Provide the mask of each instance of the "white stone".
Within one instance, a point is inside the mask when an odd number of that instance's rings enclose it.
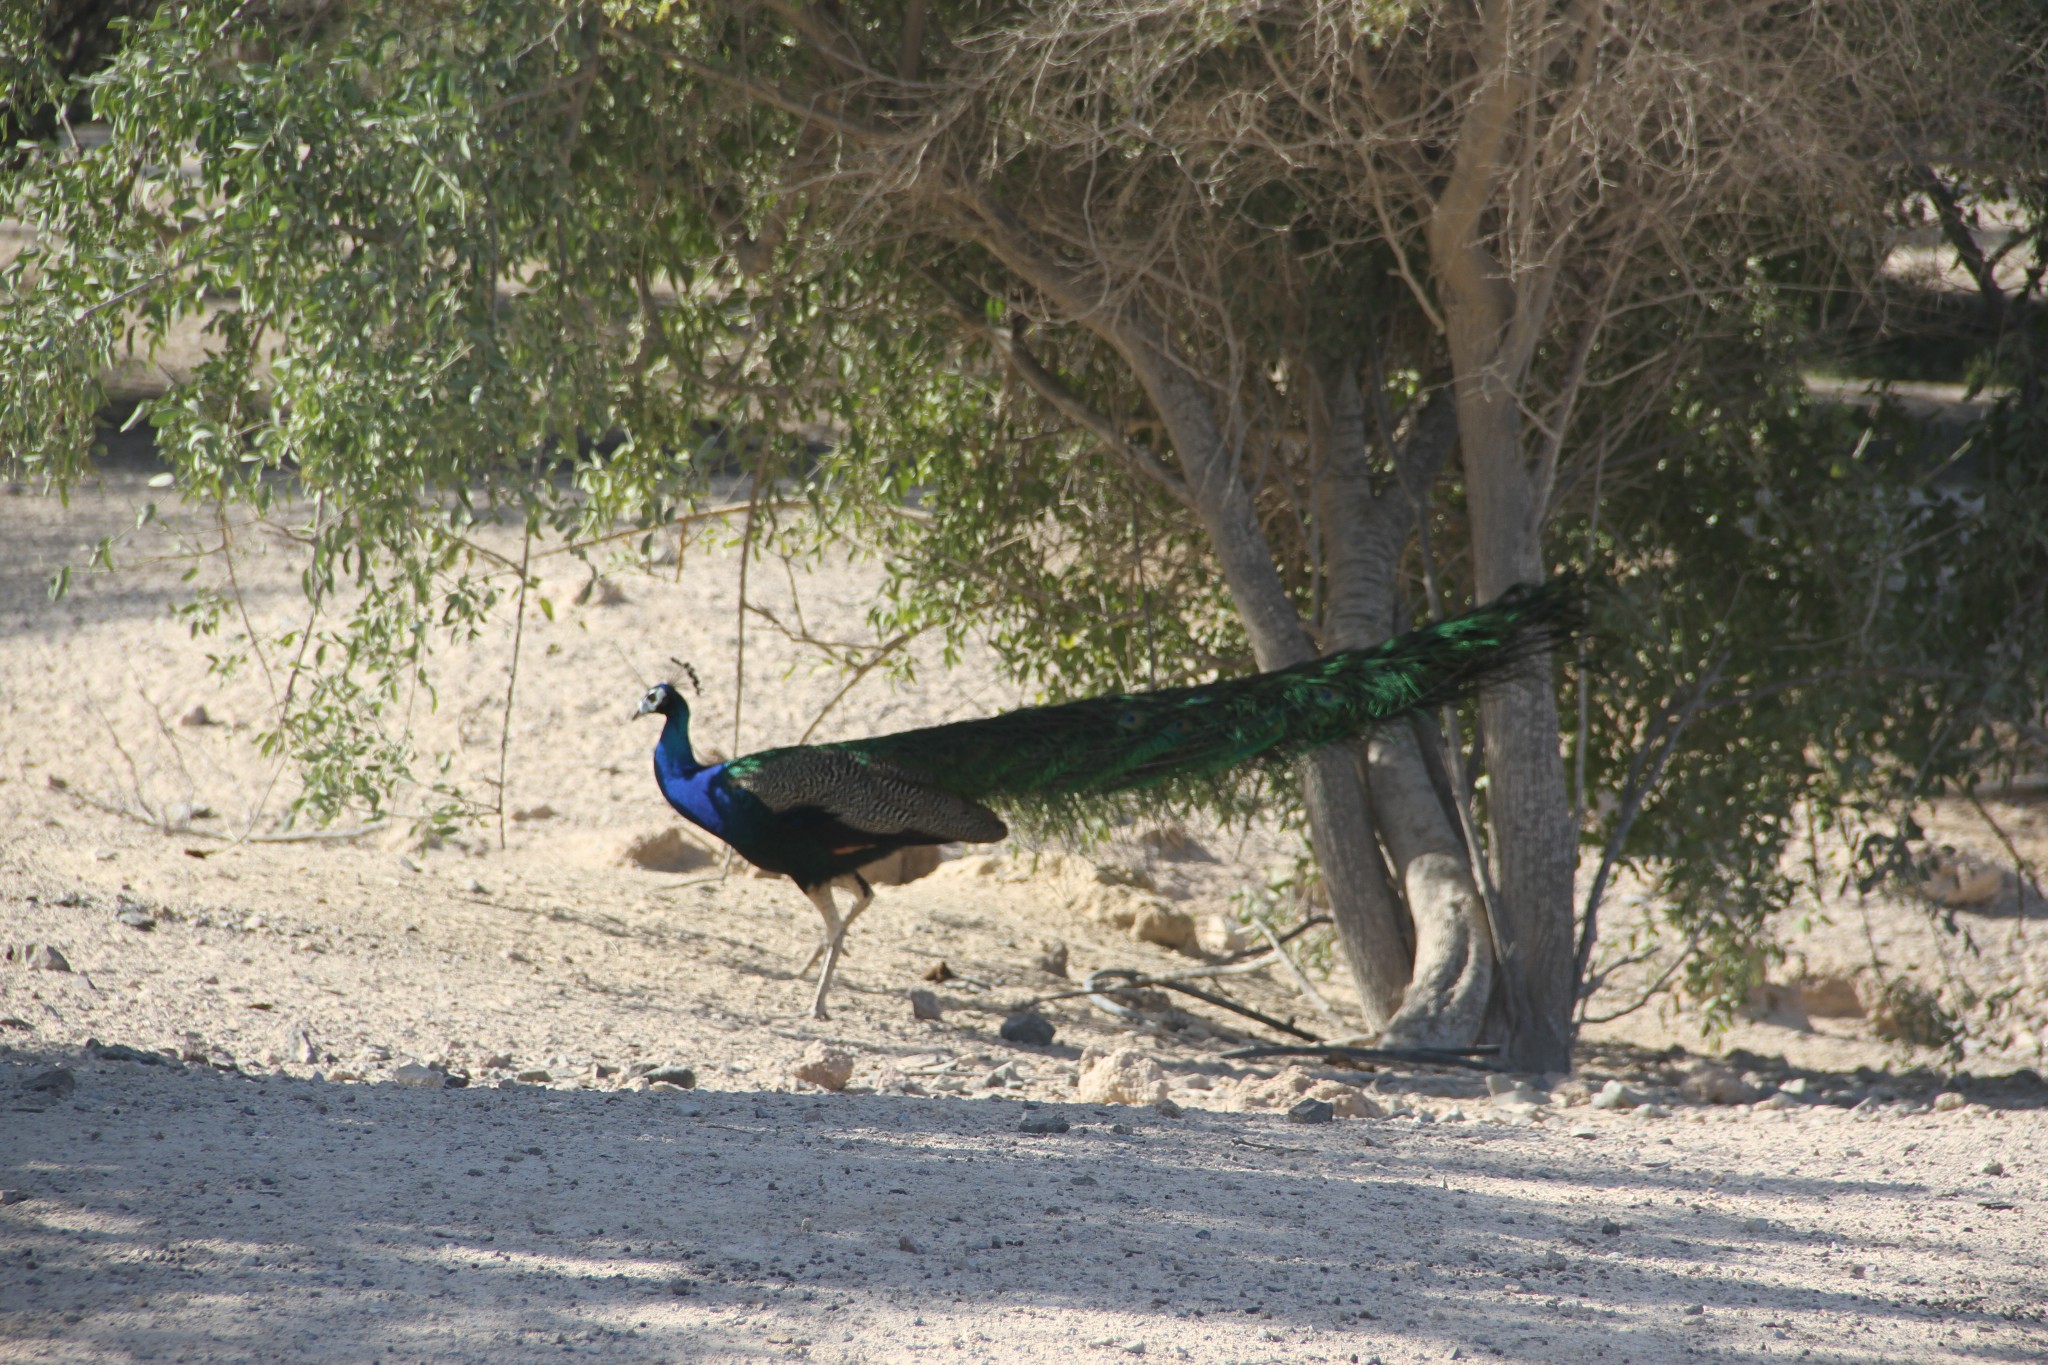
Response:
[[[1591,1100],[1592,1108],[1615,1110],[1633,1109],[1646,1103],[1649,1097],[1617,1080],[1609,1080]]]
[[[1077,1086],[1075,1098],[1082,1103],[1143,1105],[1154,1104],[1167,1097],[1167,1084],[1163,1071],[1153,1059],[1137,1049],[1119,1048],[1084,1064]]]

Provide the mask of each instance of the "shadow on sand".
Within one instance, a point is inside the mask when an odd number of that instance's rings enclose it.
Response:
[[[1985,1360],[2026,1358],[2043,1306],[1990,1291],[1958,1296],[1908,1275],[1867,1282],[1845,1267],[1884,1248],[1929,1267],[1969,1260],[1979,1221],[2028,1216],[1849,1164],[1808,1174],[1760,1140],[1760,1169],[1711,1171],[1647,1127],[1578,1140],[1563,1129],[1358,1121],[1305,1129],[1268,1115],[1204,1114],[1169,1122],[1145,1110],[857,1095],[402,1088],[223,1074],[201,1067],[14,1051],[0,1070],[0,1180],[28,1197],[0,1212],[0,1334],[23,1359],[514,1360],[581,1352],[615,1360],[1042,1358],[1090,1347],[1194,1359],[1449,1359],[1654,1361],[1708,1352],[1727,1360],[1901,1358],[1903,1335],[1962,1334],[1953,1348]],[[1907,1245],[1858,1233],[1886,1205],[1912,1206]],[[1066,1133],[1025,1136],[1024,1119],[1065,1119]],[[1747,1200],[1769,1200],[1778,1217],[1744,1215]]]

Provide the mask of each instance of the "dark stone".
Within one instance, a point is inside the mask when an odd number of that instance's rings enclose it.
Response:
[[[8,960],[21,960],[29,969],[66,973],[72,972],[72,968],[63,953],[53,945],[41,944],[29,944],[17,949],[11,947],[6,950]]]
[[[1057,1117],[1024,1120],[1019,1126],[1018,1131],[1023,1134],[1040,1135],[1062,1134],[1070,1131],[1070,1124],[1065,1119]]]
[[[75,1074],[67,1068],[59,1066],[47,1069],[29,1078],[22,1087],[26,1091],[42,1093],[60,1097],[69,1094],[77,1085]]]
[[[88,1040],[87,1049],[100,1060],[119,1062],[131,1062],[146,1065],[164,1065],[169,1059],[157,1052],[146,1051],[120,1044],[99,1046]]]
[[[1287,1111],[1287,1118],[1291,1122],[1302,1124],[1323,1124],[1332,1122],[1335,1117],[1334,1105],[1326,1101],[1309,1098],[1304,1098]]]
[[[1036,1046],[1048,1046],[1054,1041],[1055,1029],[1051,1022],[1038,1013],[1026,1010],[1013,1014],[1005,1019],[999,1030],[1001,1038],[1010,1042]]]

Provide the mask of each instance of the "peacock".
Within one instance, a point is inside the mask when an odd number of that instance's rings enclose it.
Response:
[[[1091,802],[1220,793],[1250,772],[1271,771],[1317,748],[1358,736],[1376,725],[1465,696],[1573,633],[1581,617],[1581,593],[1569,579],[1517,589],[1487,605],[1368,648],[1335,653],[1286,668],[1192,686],[1091,698],[856,740],[767,749],[723,762],[699,762],[689,741],[689,707],[677,684],[661,681],[646,692],[635,714],[665,718],[652,760],[660,791],[674,809],[764,871],[789,876],[825,921],[820,944],[804,971],[823,958],[811,1014],[826,1020],[829,986],[849,928],[874,897],[861,869],[907,846],[999,842],[1010,829],[995,807],[1045,826]],[[854,896],[844,917],[837,910],[835,887]]]

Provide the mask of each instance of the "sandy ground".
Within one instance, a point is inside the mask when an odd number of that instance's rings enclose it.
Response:
[[[0,1213],[0,1355],[9,1360],[900,1360],[1598,1360],[2036,1360],[2048,1354],[2048,1093],[2039,1082],[2048,912],[2011,886],[1963,914],[1956,934],[1907,899],[1832,905],[1793,944],[1808,975],[1850,977],[1869,962],[2004,1000],[1959,1074],[1870,1037],[1866,1019],[1772,1017],[1738,1024],[1719,1083],[1761,1103],[1701,1103],[1695,1020],[1653,1007],[1594,1031],[1577,1075],[1529,1078],[1497,1095],[1473,1072],[1250,1064],[1221,1053],[1264,1030],[1205,1007],[1129,1022],[1073,998],[1040,1005],[1058,1032],[1047,1047],[1004,1042],[1003,1018],[1099,967],[1188,968],[1196,958],[1133,936],[1150,912],[1212,917],[1288,849],[1275,830],[1127,840],[1080,860],[1052,850],[963,857],[882,896],[856,931],[829,1024],[808,1019],[801,965],[816,919],[788,885],[724,872],[710,852],[676,844],[646,768],[654,726],[625,721],[645,678],[682,653],[706,678],[701,734],[729,748],[736,596],[732,559],[699,547],[569,607],[588,572],[549,560],[557,620],[528,618],[510,735],[500,736],[510,627],[451,657],[420,733],[473,786],[508,761],[506,848],[491,827],[424,849],[398,825],[359,840],[285,843],[222,838],[277,835],[290,784],[253,746],[271,694],[258,666],[223,687],[167,609],[187,565],[161,531],[131,534],[117,572],[48,602],[46,575],[155,497],[128,471],[63,508],[0,495]],[[981,655],[854,691],[819,733],[856,733],[981,713],[1020,699]],[[793,740],[842,683],[758,620],[749,633],[744,745]],[[860,639],[873,571],[834,562],[795,579],[756,574],[759,600],[822,635]],[[301,612],[289,546],[252,531],[237,571],[253,620],[277,628]],[[1254,1008],[1326,1027],[1285,977],[1231,980]],[[1939,811],[1941,836],[1994,863],[2000,847],[1966,812]],[[2048,834],[2037,803],[1992,807],[2036,859]],[[1359,1117],[1295,1124],[1283,1112],[1307,1094]],[[1629,1089],[1623,1109],[1588,1102],[1612,1080]],[[906,994],[923,989],[942,1017],[914,1019]],[[1044,969],[1052,942],[1066,946],[1066,976]]]

